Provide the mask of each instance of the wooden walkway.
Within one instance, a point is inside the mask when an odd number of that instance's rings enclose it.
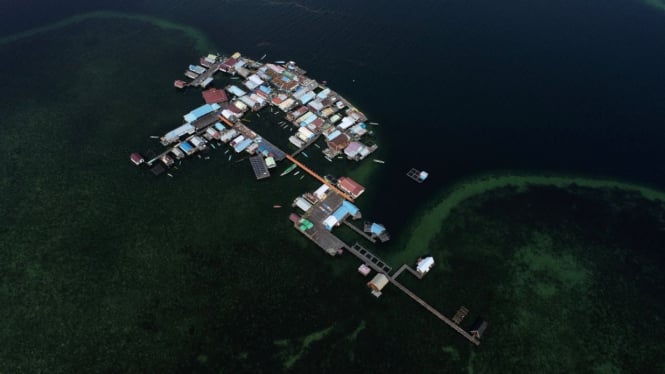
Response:
[[[389,265],[356,242],[353,246],[345,248],[350,252],[356,256],[356,257],[365,262],[365,264],[377,272],[382,273],[388,274],[393,269]]]
[[[403,264],[400,268],[392,277],[393,279],[397,279],[398,276],[405,270],[407,270],[413,274],[416,278],[421,279],[422,279],[423,276],[424,275],[417,272],[407,264]]]
[[[368,235],[363,231],[353,224],[346,219],[345,218],[342,222],[347,226],[363,237],[369,241],[373,243],[376,243],[376,239]]]
[[[318,174],[310,169],[302,163],[292,156],[287,154],[286,157],[287,159],[295,164],[299,167],[304,171],[312,176],[322,183],[327,185],[332,190],[340,195],[350,202],[354,202],[354,198],[345,193],[329,182],[322,177]]]
[[[408,296],[449,326],[476,346],[480,345],[480,341],[447,317],[443,315],[437,310],[433,307],[420,298],[392,277],[389,277],[389,281],[393,284]]]
[[[222,63],[223,62],[215,62],[204,72],[196,78],[187,84],[189,86],[200,86],[204,80],[205,80],[210,77],[216,72],[217,72],[219,67]]]

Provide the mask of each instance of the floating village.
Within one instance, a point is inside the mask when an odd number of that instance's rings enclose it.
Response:
[[[198,64],[189,65],[184,74],[189,80],[175,80],[174,85],[177,89],[200,88],[205,103],[183,115],[183,124],[161,136],[153,136],[164,146],[162,153],[132,153],[129,158],[135,165],[147,167],[155,176],[164,174],[173,177],[169,169],[182,164],[182,159],[189,157],[209,158],[208,154],[217,152],[230,161],[235,157],[237,162],[248,160],[257,181],[268,178],[281,161],[289,164],[279,175],[302,173],[301,178],[309,176],[322,183],[315,191],[304,191],[293,199],[293,211],[288,217],[294,229],[309,239],[330,256],[350,254],[359,260],[358,272],[369,281],[365,282],[372,296],[380,297],[384,288],[391,284],[473,344],[477,346],[488,324],[480,318],[469,324],[463,322],[470,310],[462,306],[450,317],[444,315],[399,282],[398,277],[405,271],[421,280],[435,264],[434,258],[427,256],[414,260],[414,266],[403,264],[397,270],[357,242],[349,245],[333,233],[340,224],[349,227],[363,239],[373,243],[383,243],[391,238],[383,224],[370,221],[355,222],[362,219],[362,214],[354,202],[365,192],[365,187],[348,177],[322,176],[305,165],[304,160],[309,157],[306,152],[312,146],[322,153],[326,160],[344,159],[359,162],[371,155],[379,147],[371,140],[367,140],[371,127],[379,123],[369,122],[364,114],[339,94],[327,87],[327,81],[318,82],[307,76],[307,72],[291,61],[262,62],[266,56],[254,61],[237,52],[230,56],[212,55],[201,57]],[[243,115],[254,111],[258,117],[265,112],[282,119],[271,125],[292,130],[288,140],[295,150],[287,153],[250,128]],[[223,88],[210,87],[216,73],[228,74],[230,84]],[[420,184],[429,177],[426,171],[411,169],[405,175]],[[385,163],[381,160],[374,159],[378,163]]]

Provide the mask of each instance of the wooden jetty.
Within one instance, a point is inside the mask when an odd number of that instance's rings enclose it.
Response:
[[[367,240],[373,243],[376,243],[376,239],[371,236],[366,234],[363,230],[360,229],[355,225],[350,222],[346,219],[345,218],[342,222],[347,226],[363,237]]]
[[[342,191],[334,185],[326,180],[318,174],[306,166],[291,155],[286,154],[287,159],[295,164],[300,168],[315,178],[322,183],[325,184],[332,190],[343,197],[348,201],[353,202],[354,198],[347,194]]]
[[[190,82],[189,82],[188,86],[201,86],[204,81],[212,76],[214,73],[218,71],[219,67],[222,64],[221,60],[210,65],[210,67],[204,72]]]
[[[256,178],[258,180],[264,179],[270,177],[269,171],[264,159],[261,155],[256,155],[249,158],[250,162]]]

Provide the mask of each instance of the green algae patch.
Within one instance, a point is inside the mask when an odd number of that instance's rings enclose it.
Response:
[[[312,333],[306,336],[300,338],[276,340],[273,344],[283,349],[280,354],[284,368],[289,369],[305,355],[310,345],[323,339],[334,329],[334,325],[329,327]]]
[[[165,30],[181,32],[189,38],[195,41],[195,45],[198,52],[204,53],[209,50],[212,44],[205,34],[196,28],[153,16],[140,14],[125,13],[109,11],[94,11],[73,16],[42,26],[0,38],[0,46],[6,44],[39,34],[52,31],[88,20],[99,19],[116,19],[143,22],[156,26]]]
[[[566,188],[574,186],[603,189],[615,189],[638,193],[647,200],[665,202],[665,193],[650,187],[618,181],[578,177],[529,175],[505,175],[503,176],[487,176],[461,183],[455,186],[415,223],[403,250],[390,255],[390,262],[394,264],[411,263],[422,254],[424,249],[428,248],[433,238],[437,235],[446,219],[450,216],[451,212],[463,202],[473,197],[481,195],[486,192],[505,187],[514,187],[517,192],[524,191],[531,186],[552,186],[560,188]]]
[[[362,320],[356,329],[350,333],[347,337],[348,340],[353,342],[357,340],[358,335],[366,328],[366,324],[365,320]]]
[[[645,3],[655,8],[665,11],[665,0],[645,0]]]

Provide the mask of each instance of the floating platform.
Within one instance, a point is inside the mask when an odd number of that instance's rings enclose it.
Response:
[[[413,168],[408,171],[406,175],[418,183],[421,183],[425,181],[428,177],[428,173],[424,171],[420,171],[414,168]]]
[[[270,177],[270,173],[264,159],[261,155],[257,155],[249,158],[250,162],[256,178],[258,180],[264,179]]]

